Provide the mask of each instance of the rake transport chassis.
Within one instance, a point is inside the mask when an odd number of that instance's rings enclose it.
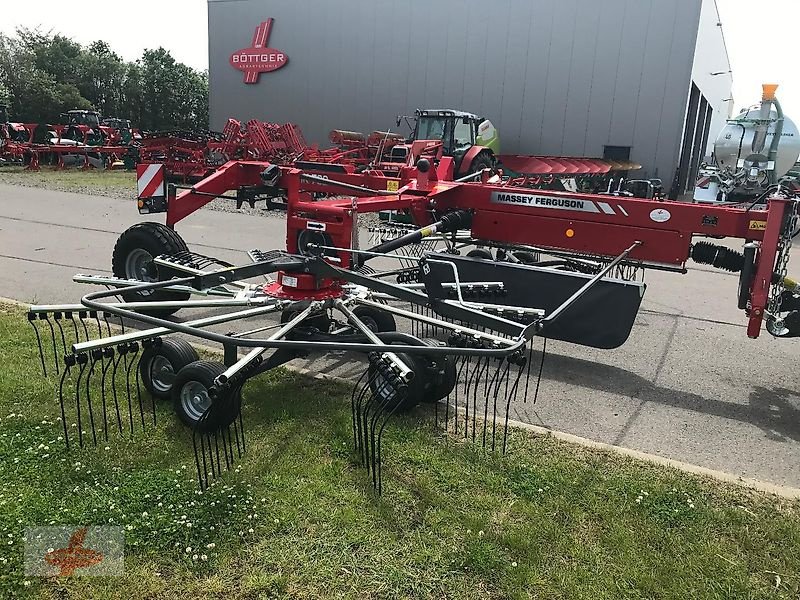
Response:
[[[777,189],[757,207],[738,208],[661,202],[613,194],[588,195],[513,187],[487,169],[465,182],[447,180],[452,158],[442,157],[436,166],[424,157],[392,178],[378,171],[358,173],[315,162],[283,167],[260,161],[232,161],[180,194],[172,185],[166,199],[140,199],[140,212],[166,212],[166,224],[140,223],[123,233],[114,251],[115,274],[124,265],[134,277],[75,276],[77,282],[105,285],[111,289],[87,294],[75,305],[33,306],[29,315],[38,339],[44,371],[53,345],[66,442],[96,440],[156,418],[155,398],[170,398],[180,419],[191,426],[201,486],[245,449],[240,394],[246,379],[311,352],[351,351],[364,356],[367,368],[352,392],[355,448],[381,490],[381,436],[391,416],[424,401],[435,405],[436,422],[487,447],[505,449],[509,408],[519,394],[526,400],[529,382],[542,367],[533,368],[533,338],[557,339],[600,348],[618,348],[629,336],[646,287],[637,277],[647,267],[684,273],[688,258],[739,273],[738,304],[748,319],[747,334],[757,338],[764,320],[770,333],[781,338],[800,334],[794,283],[786,274],[792,233],[796,230],[798,200]],[[175,230],[176,224],[218,196],[247,200],[282,197],[287,203],[286,250],[250,251],[251,264],[236,266],[190,252]],[[414,225],[379,227],[372,247],[359,248],[359,215],[387,210],[408,213]],[[202,361],[182,336],[220,343],[225,351],[225,364]],[[165,318],[177,309],[216,308],[222,313],[178,323]],[[695,238],[742,238],[742,252]],[[112,333],[111,317],[148,328]],[[210,328],[223,323],[243,325],[223,334]],[[463,256],[462,251],[476,245],[486,249]],[[280,322],[257,320],[270,314],[280,317]],[[44,330],[52,333],[52,345],[42,339]],[[154,398],[143,401],[143,388]]]

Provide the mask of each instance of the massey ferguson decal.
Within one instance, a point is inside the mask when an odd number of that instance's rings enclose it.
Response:
[[[597,213],[602,213],[608,215],[620,215],[626,217],[630,216],[620,204],[615,207],[608,203],[588,200],[514,193],[500,192],[494,191],[491,195],[491,202],[497,204],[505,204],[529,206],[539,208]]]
[[[274,71],[282,67],[287,63],[288,59],[285,53],[267,46],[274,19],[270,18],[257,27],[254,34],[251,47],[239,50],[231,55],[229,61],[233,67],[245,73],[244,83],[249,84],[254,84],[258,82],[260,73]]]

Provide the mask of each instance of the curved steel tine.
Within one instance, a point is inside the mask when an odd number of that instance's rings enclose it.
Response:
[[[402,403],[402,400],[395,403],[394,407],[386,414],[381,424],[378,432],[376,466],[377,464],[377,489],[378,495],[382,495],[382,436],[386,426],[391,418],[399,409]],[[374,468],[372,472],[376,472]]]
[[[103,364],[101,378],[101,396],[103,420],[104,440],[108,442],[107,402],[106,397],[106,378],[109,368],[113,365],[115,354],[113,348],[105,348],[103,351]]]
[[[137,342],[131,342],[128,346],[128,353],[132,352],[134,356],[132,356],[130,361],[126,361],[126,389],[129,418],[130,431],[132,437],[134,432],[133,413],[130,382],[131,373],[131,369],[135,361],[139,346]]]
[[[61,375],[59,386],[59,401],[64,434],[65,445],[68,451],[69,447],[69,441],[68,426],[66,416],[65,405],[63,391],[65,379],[70,373],[71,369],[76,363],[76,357],[73,353],[65,356],[65,367]]]
[[[63,328],[61,324],[61,320],[63,316],[61,312],[54,312],[54,320],[59,330],[62,343],[63,354],[65,357],[68,353],[67,349],[65,336]]]
[[[380,391],[377,393],[383,396],[374,410],[370,422],[370,428],[369,432],[370,438],[370,454],[372,465],[372,472],[373,486],[377,491],[380,487],[377,463],[377,457],[378,453],[376,435],[376,428],[378,420],[392,401],[396,401],[393,409],[389,412],[391,416],[404,400],[406,391],[400,388],[395,388],[393,396],[388,394],[384,396]],[[388,379],[384,382],[386,387],[395,387]]]
[[[117,389],[117,382],[116,380],[118,368],[127,352],[127,345],[123,343],[117,346],[117,355],[113,365],[112,376],[112,389],[117,421],[119,433],[123,433],[122,419],[119,404]]]
[[[378,377],[377,369],[368,379],[364,384],[360,391],[356,404],[356,409],[357,445],[356,450],[358,451],[362,465],[366,465],[366,432],[363,424],[366,407],[372,397],[369,393]],[[365,398],[370,398],[365,402]]]
[[[542,355],[541,357],[537,379],[533,403],[535,404],[538,397],[539,390],[543,371],[543,367],[546,354],[547,338],[544,336],[543,341]]]
[[[527,368],[527,372],[525,384],[525,393],[523,399],[523,403],[527,403],[528,392],[529,388],[530,376],[532,362],[533,352],[533,342],[532,340],[529,342],[530,346],[528,352]]]
[[[39,318],[46,321],[48,325],[50,330],[53,350],[54,356],[54,361],[56,372],[56,374],[59,374],[58,356],[57,352],[55,331],[53,325],[48,316],[47,313],[42,313]]]
[[[79,366],[79,373],[76,382],[76,401],[77,421],[77,425],[79,441],[79,447],[83,448],[82,418],[80,396],[81,380],[88,362],[90,361],[87,353],[79,353],[77,356],[77,362]]]
[[[102,338],[103,336],[102,327],[101,327],[99,315],[97,311],[90,311],[89,315],[94,318],[97,325],[98,331],[98,338]]]
[[[144,352],[138,353],[138,357],[136,364],[134,376],[136,383],[136,388],[137,398],[139,406],[142,431],[145,431],[145,423],[143,403],[140,385],[140,379],[139,375],[141,362]],[[155,423],[155,409],[154,398],[153,401],[153,413],[154,425]]]
[[[79,311],[79,319],[83,329],[85,337],[85,341],[90,341],[90,338],[87,326],[85,320],[88,316],[86,311]]]
[[[488,386],[488,394],[493,396],[493,417],[492,421],[494,430],[494,423],[496,420],[496,406],[498,391],[501,376],[500,374],[504,364],[506,365],[505,372],[506,374],[508,371],[508,362],[504,359],[500,359],[496,368],[493,376]],[[486,438],[488,418],[489,397],[487,395],[485,399],[483,424],[482,431],[482,447],[486,449]],[[492,395],[493,385],[495,391]]]
[[[355,383],[352,390],[351,397],[351,413],[354,441],[354,443],[357,450],[359,447],[359,442],[357,432],[356,400],[356,395],[364,381],[367,377],[369,373],[369,368],[367,368]]]
[[[65,313],[66,318],[69,318],[73,327],[75,339],[75,343],[80,343],[80,340],[78,332],[78,327],[72,312],[67,310]]]
[[[243,453],[243,449],[240,442],[238,423],[241,419],[242,407],[241,390],[242,392],[243,383],[234,391],[234,397],[238,405],[237,408],[237,418],[234,419],[232,424],[234,429],[234,433],[237,449],[238,457],[241,458]]]
[[[511,392],[507,394],[507,400],[505,409],[504,432],[503,436],[502,453],[505,454],[507,448],[508,426],[510,406],[512,400],[516,400],[517,393],[522,372],[522,369],[520,368],[515,379]]]
[[[102,313],[103,317],[103,320],[106,326],[107,335],[111,338],[112,334],[109,321],[108,320],[108,313],[104,312]]]
[[[85,388],[87,405],[92,433],[93,444],[97,446],[97,439],[90,389],[91,379],[94,372],[97,361],[102,360],[102,350],[93,350],[90,356],[90,363],[89,370],[86,377]]]
[[[35,313],[29,312],[28,315],[28,319],[35,333],[42,368],[44,377],[47,377],[47,371],[45,363],[45,358],[40,334],[35,324],[36,317]]]
[[[456,382],[452,392],[454,399],[454,405],[455,421],[457,425],[458,417],[457,413],[458,405],[458,391],[459,383],[461,380],[464,369],[468,362],[468,357],[459,357],[459,361],[460,365],[457,371]],[[445,434],[449,429],[449,416],[450,408],[449,395],[445,409]]]
[[[497,409],[497,400],[501,386],[505,381],[505,393],[508,394],[508,384],[511,362],[506,359],[505,362],[505,369],[502,375],[498,380],[496,384],[493,396],[493,409],[492,430],[491,449],[493,453],[495,449],[496,437]],[[485,430],[484,433],[484,449],[486,445],[485,438]]]
[[[476,439],[478,404],[478,394],[479,382],[482,378],[484,382],[484,402],[488,404],[487,392],[488,386],[488,370],[489,372],[491,358],[487,357],[484,362],[484,364],[478,374],[473,391],[472,432],[472,442],[474,443]]]

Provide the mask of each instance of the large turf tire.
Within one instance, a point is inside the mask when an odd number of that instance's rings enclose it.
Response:
[[[165,338],[158,344],[148,346],[142,353],[139,365],[139,373],[143,386],[153,397],[163,400],[170,399],[173,384],[177,373],[185,366],[200,359],[197,352],[187,341],[179,338]]]
[[[162,254],[175,254],[188,249],[182,238],[173,230],[159,223],[151,222],[144,222],[134,225],[121,234],[115,245],[112,256],[112,272],[115,277],[145,281],[157,281],[157,271],[151,260]],[[191,295],[187,293],[177,293],[156,290],[144,292],[121,292],[122,297],[129,302],[155,302],[171,300],[187,300]],[[178,309],[155,309],[143,311],[156,316],[167,316],[174,313]]]
[[[473,159],[467,174],[477,173],[486,169],[494,169],[494,162],[491,154],[487,151],[482,151]]]
[[[390,312],[377,309],[371,306],[359,305],[352,311],[366,326],[370,330],[377,333],[382,332],[393,332],[397,331],[396,323],[394,317]]]
[[[212,432],[217,431],[229,425],[237,418],[241,404],[241,388],[226,391],[226,395],[211,399],[209,392],[218,376],[225,372],[226,368],[222,363],[206,361],[194,361],[183,367],[178,373],[173,384],[171,392],[174,410],[179,419],[186,425],[204,432]],[[202,419],[204,413],[213,404],[218,406]]]

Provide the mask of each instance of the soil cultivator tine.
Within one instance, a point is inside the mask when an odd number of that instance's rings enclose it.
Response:
[[[107,373],[114,363],[114,351],[111,347],[103,349],[103,364],[101,374],[101,397],[103,421],[103,427],[104,441],[108,442],[108,413],[107,402],[106,383]]]
[[[68,425],[66,415],[64,393],[64,386],[66,378],[70,375],[71,368],[76,365],[76,356],[73,354],[66,355],[64,360],[65,364],[64,370],[62,372],[59,384],[59,400],[61,416],[64,434],[65,445],[68,450],[69,448],[69,440]]]
[[[241,383],[232,387],[226,386],[209,390],[212,403],[193,427],[192,441],[200,488],[204,490],[208,487],[210,478],[220,477],[224,466],[225,470],[231,470],[237,458],[241,458],[246,449],[241,406]]]
[[[139,350],[139,344],[136,342],[130,342],[127,347],[127,354],[131,356],[126,365],[126,381],[125,385],[127,400],[129,422],[131,435],[133,435],[134,429],[134,413],[131,394],[131,375],[133,364],[138,364],[137,357]],[[139,398],[139,403],[141,406],[141,398]],[[132,374],[136,377],[136,371]]]

